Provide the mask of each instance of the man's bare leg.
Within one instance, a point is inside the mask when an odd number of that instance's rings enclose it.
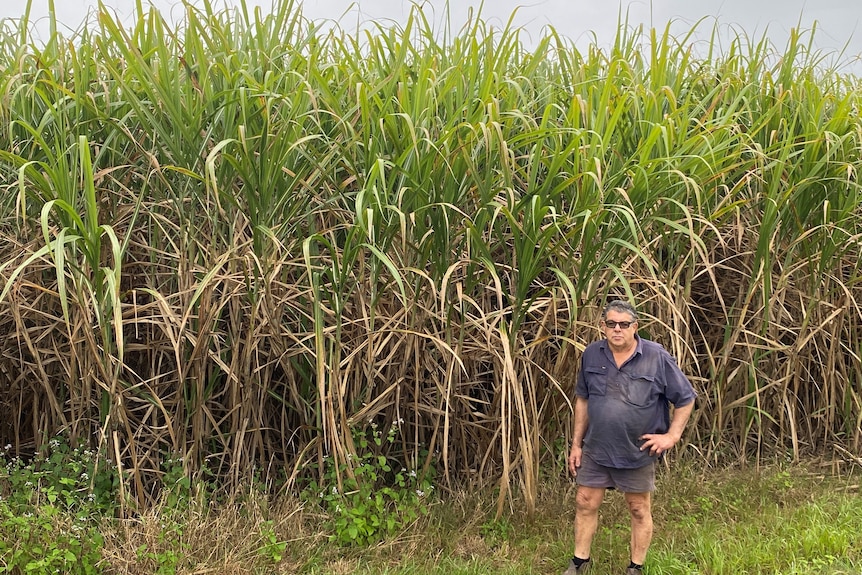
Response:
[[[653,535],[653,523],[651,513],[651,493],[625,493],[625,499],[628,505],[631,518],[631,560],[637,564],[643,564]]]
[[[579,486],[576,497],[575,542],[575,556],[584,559],[589,559],[591,544],[597,529],[598,521],[598,512],[603,500],[605,489],[585,486]]]

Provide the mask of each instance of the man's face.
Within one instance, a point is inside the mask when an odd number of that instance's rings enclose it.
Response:
[[[602,323],[603,330],[611,349],[616,352],[629,351],[635,344],[635,336],[637,328],[637,324],[628,313],[613,310],[609,310],[606,315],[605,319]],[[625,328],[617,322],[629,322],[628,328]]]

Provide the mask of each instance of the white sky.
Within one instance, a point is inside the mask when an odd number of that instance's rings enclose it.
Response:
[[[594,34],[600,46],[607,46],[616,34],[619,13],[628,10],[630,24],[662,29],[671,21],[678,35],[689,30],[701,18],[709,18],[701,26],[702,36],[706,37],[716,22],[722,30],[734,29],[757,41],[765,31],[780,50],[784,48],[790,29],[799,25],[808,30],[817,21],[816,46],[826,53],[843,49],[846,43],[845,60],[862,56],[862,0],[652,0],[487,0],[481,8],[484,19],[497,26],[503,26],[517,8],[514,21],[534,39],[541,37],[543,28],[550,24],[561,34],[573,39],[579,46],[586,46]],[[313,20],[329,19],[339,21],[344,29],[354,30],[358,22],[394,20],[402,23],[412,4],[409,0],[305,0],[300,3],[305,16]],[[83,23],[89,10],[95,10],[99,0],[54,0],[58,21],[71,29],[76,29]],[[449,0],[453,30],[458,30],[467,19],[468,10],[480,6],[480,0]],[[31,20],[37,22],[37,32],[47,30],[48,0],[32,0]],[[22,16],[27,0],[0,0],[0,18],[16,18]],[[103,0],[106,5],[114,9],[126,23],[131,21],[136,0]],[[167,16],[181,17],[180,0],[144,0],[145,5],[152,4]],[[445,0],[426,0],[424,4],[432,22],[439,26],[445,15]],[[246,0],[249,6],[261,6],[265,11],[271,4],[271,0]],[[233,6],[240,0],[213,0],[213,6]],[[858,74],[862,67],[858,62],[848,68]]]

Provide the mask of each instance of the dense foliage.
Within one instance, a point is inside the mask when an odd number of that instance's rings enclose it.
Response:
[[[573,376],[580,350],[597,336],[598,307],[610,296],[631,297],[645,315],[642,332],[670,348],[701,394],[687,438],[693,452],[708,460],[854,450],[862,448],[862,312],[860,308],[860,95],[858,79],[828,67],[797,30],[783,49],[738,35],[726,46],[621,26],[614,46],[583,51],[552,30],[528,51],[514,28],[493,29],[479,17],[455,33],[436,33],[417,7],[403,28],[375,26],[352,33],[304,19],[296,2],[283,0],[269,13],[185,6],[185,19],[174,28],[155,9],[142,9],[128,29],[105,8],[69,38],[54,31],[42,45],[31,40],[28,21],[5,22],[0,44],[0,223],[3,281],[0,354],[0,441],[26,456],[58,433],[117,462],[123,501],[150,502],[168,459],[227,484],[260,473],[294,483],[312,468],[338,486],[353,479],[357,438],[371,423],[398,433],[373,453],[423,477],[435,468],[438,483],[469,475],[500,478],[500,506],[515,484],[531,509],[542,464],[556,470],[569,432]]]

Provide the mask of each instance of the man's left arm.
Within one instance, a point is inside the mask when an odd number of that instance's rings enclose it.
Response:
[[[674,406],[673,417],[667,433],[661,434],[645,434],[640,437],[644,442],[640,448],[641,451],[649,449],[650,455],[660,455],[674,446],[681,438],[686,424],[694,408],[695,402],[693,398],[690,402],[682,406]]]

